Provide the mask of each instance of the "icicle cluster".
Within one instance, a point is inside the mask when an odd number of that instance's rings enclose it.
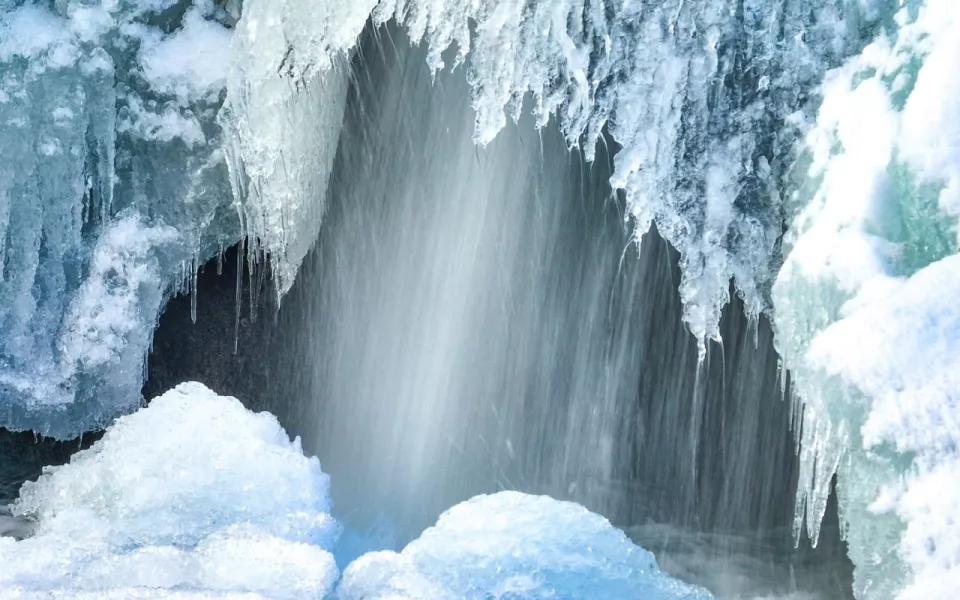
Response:
[[[414,40],[429,45],[428,61],[433,69],[465,65],[473,89],[477,143],[489,143],[510,118],[517,119],[527,97],[540,124],[558,117],[570,144],[582,146],[589,159],[606,129],[619,147],[612,186],[625,192],[639,237],[655,222],[663,236],[681,252],[683,276],[680,286],[687,323],[704,348],[707,339],[719,340],[718,323],[732,277],[753,318],[767,308],[783,218],[777,191],[813,86],[825,70],[859,47],[860,34],[870,29],[880,13],[874,3],[785,0],[777,3],[669,0],[657,3],[612,3],[594,0],[430,2],[289,0],[269,2],[248,1],[234,44],[229,120],[239,134],[233,164],[240,197],[246,203],[247,231],[264,242],[286,290],[322,211],[323,193],[343,91],[337,62],[352,49],[369,17],[377,24],[394,18],[406,26]],[[306,235],[290,225],[307,214]]]

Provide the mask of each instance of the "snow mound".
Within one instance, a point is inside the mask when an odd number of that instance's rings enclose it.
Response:
[[[14,514],[36,520],[36,535],[20,542],[0,537],[0,588],[12,597],[168,597],[157,590],[174,590],[184,597],[218,597],[323,598],[339,576],[330,550],[339,532],[330,514],[329,481],[316,459],[303,456],[298,438],[291,442],[272,414],[251,414],[234,398],[220,397],[199,383],[185,383],[154,400],[149,407],[118,420],[94,446],[75,455],[67,466],[47,468],[38,481],[25,484],[12,508]]]
[[[179,598],[366,599],[467,600],[491,598],[573,600],[710,600],[709,593],[662,574],[651,554],[637,546],[602,517],[576,504],[511,491],[478,497],[453,507],[402,552],[371,551],[350,563],[333,597],[339,573],[332,552],[341,530],[330,515],[329,482],[317,459],[304,457],[298,438],[291,442],[272,414],[248,412],[236,399],[217,395],[199,383],[185,383],[154,400],[149,407],[117,420],[101,440],[60,467],[48,467],[36,482],[25,483],[12,509],[13,516],[33,520],[35,533],[22,541],[0,537],[0,598]]]
[[[576,504],[514,492],[503,492],[493,495],[479,496],[460,504],[443,514],[437,524],[400,552],[375,552],[366,554],[347,567],[337,593],[339,600],[393,600],[429,598],[433,600],[483,600],[489,598],[573,600],[640,600],[705,600],[712,597],[708,592],[673,579],[659,571],[653,555],[630,542],[628,538],[605,519]]]

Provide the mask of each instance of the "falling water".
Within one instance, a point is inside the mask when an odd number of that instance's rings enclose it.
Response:
[[[723,346],[713,345],[704,364],[699,364],[696,343],[681,322],[676,254],[652,232],[637,249],[619,199],[608,186],[614,148],[603,146],[588,164],[552,124],[538,130],[527,113],[483,149],[472,142],[474,119],[464,71],[430,73],[421,48],[412,47],[398,28],[367,31],[352,64],[352,80],[320,238],[283,303],[268,353],[277,356],[267,392],[255,393],[318,456],[333,479],[334,502],[347,526],[363,529],[388,521],[401,542],[415,536],[446,508],[478,493],[515,489],[577,500],[632,532],[669,564],[732,598],[746,589],[791,591],[802,587],[782,574],[799,562],[823,572],[830,597],[843,597],[849,575],[836,534],[826,534],[819,554],[793,552],[788,527],[793,514],[796,468],[790,416],[767,322],[748,323],[736,299],[723,317]],[[718,557],[725,557],[765,585],[720,582]]]
[[[288,392],[292,420],[338,482],[339,505],[390,511],[417,530],[458,499],[496,487],[533,489],[575,498],[607,514],[628,519],[638,498],[633,483],[649,475],[645,503],[661,492],[686,510],[672,486],[697,488],[710,474],[696,472],[704,383],[717,368],[696,369],[696,351],[673,309],[676,284],[666,248],[652,239],[637,255],[617,201],[608,188],[609,153],[588,166],[552,126],[538,131],[526,115],[484,148],[475,147],[468,86],[462,72],[430,74],[421,49],[411,48],[396,29],[370,32],[354,63],[355,74],[319,245],[283,309],[296,339],[291,343],[302,378]],[[745,395],[765,397],[744,410],[776,402],[775,357],[734,340],[750,357],[747,376],[728,383]],[[767,445],[771,473],[790,469],[789,453],[777,454],[772,436]]]
[[[389,526],[396,546],[417,535],[445,509],[478,493],[515,489],[575,500],[604,515],[656,553],[664,569],[708,587],[722,598],[850,598],[850,572],[833,505],[815,552],[804,539],[796,550],[791,532],[797,472],[791,413],[767,321],[749,322],[735,297],[720,321],[724,345],[712,344],[703,365],[698,363],[696,342],[682,323],[677,254],[652,230],[637,249],[618,198],[608,186],[614,147],[601,146],[592,164],[569,148],[553,124],[538,130],[527,113],[483,149],[472,143],[473,118],[464,71],[429,73],[422,53],[397,29],[367,30],[352,65],[352,83],[319,240],[277,313],[267,272],[246,272],[234,251],[199,275],[196,323],[191,325],[191,300],[179,297],[169,305],[157,331],[145,396],[152,397],[182,380],[199,380],[277,415],[332,476],[336,513],[352,531]],[[238,277],[245,291],[238,314],[235,302]]]

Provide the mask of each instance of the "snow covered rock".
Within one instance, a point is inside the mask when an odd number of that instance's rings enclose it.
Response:
[[[841,517],[855,569],[855,591],[861,598],[954,598],[960,578],[960,525],[958,521],[960,465],[957,391],[960,387],[960,311],[956,306],[960,266],[957,225],[960,214],[960,87],[953,68],[960,56],[960,7],[951,0],[931,0],[903,5],[890,20],[890,27],[847,64],[828,74],[823,87],[824,100],[816,124],[806,136],[807,150],[797,166],[798,183],[790,199],[797,209],[785,240],[786,258],[773,290],[777,344],[798,396],[802,458],[796,526],[817,534],[835,473]]]

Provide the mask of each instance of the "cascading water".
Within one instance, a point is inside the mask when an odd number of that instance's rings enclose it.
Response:
[[[602,146],[591,164],[570,150],[553,123],[538,130],[527,114],[480,150],[472,142],[474,117],[463,71],[430,74],[424,48],[412,48],[401,28],[368,29],[357,53],[320,241],[283,304],[273,353],[283,356],[266,405],[319,456],[334,481],[333,498],[352,527],[370,528],[386,517],[402,540],[413,537],[447,507],[476,494],[512,488],[577,501],[622,525],[674,524],[673,537],[692,531],[773,537],[774,561],[793,562],[790,551],[796,465],[789,414],[767,323],[748,323],[741,306],[731,307],[723,326],[725,346],[714,345],[701,366],[696,341],[682,325],[675,254],[654,233],[637,249],[620,201],[609,187],[610,153]],[[729,594],[789,591],[791,582],[762,581],[722,583],[717,561],[697,573]],[[831,573],[843,564],[828,557],[818,568]],[[669,545],[653,528],[636,530]],[[842,594],[842,584],[829,583],[831,593]],[[692,552],[707,553],[701,540]]]
[[[298,430],[340,479],[341,505],[392,506],[418,530],[453,500],[484,490],[494,481],[507,488],[530,482],[591,501],[590,486],[626,479],[619,454],[629,450],[621,417],[637,396],[643,347],[646,305],[642,300],[642,279],[632,276],[638,265],[615,200],[606,186],[602,159],[591,168],[570,153],[553,127],[538,132],[526,118],[483,149],[475,148],[468,87],[462,74],[440,74],[434,83],[421,50],[412,50],[397,28],[369,34],[359,51],[340,150],[330,188],[331,201],[318,249],[302,275],[300,288],[285,301],[284,312],[299,331],[294,351],[307,378],[304,389],[292,390]]]

